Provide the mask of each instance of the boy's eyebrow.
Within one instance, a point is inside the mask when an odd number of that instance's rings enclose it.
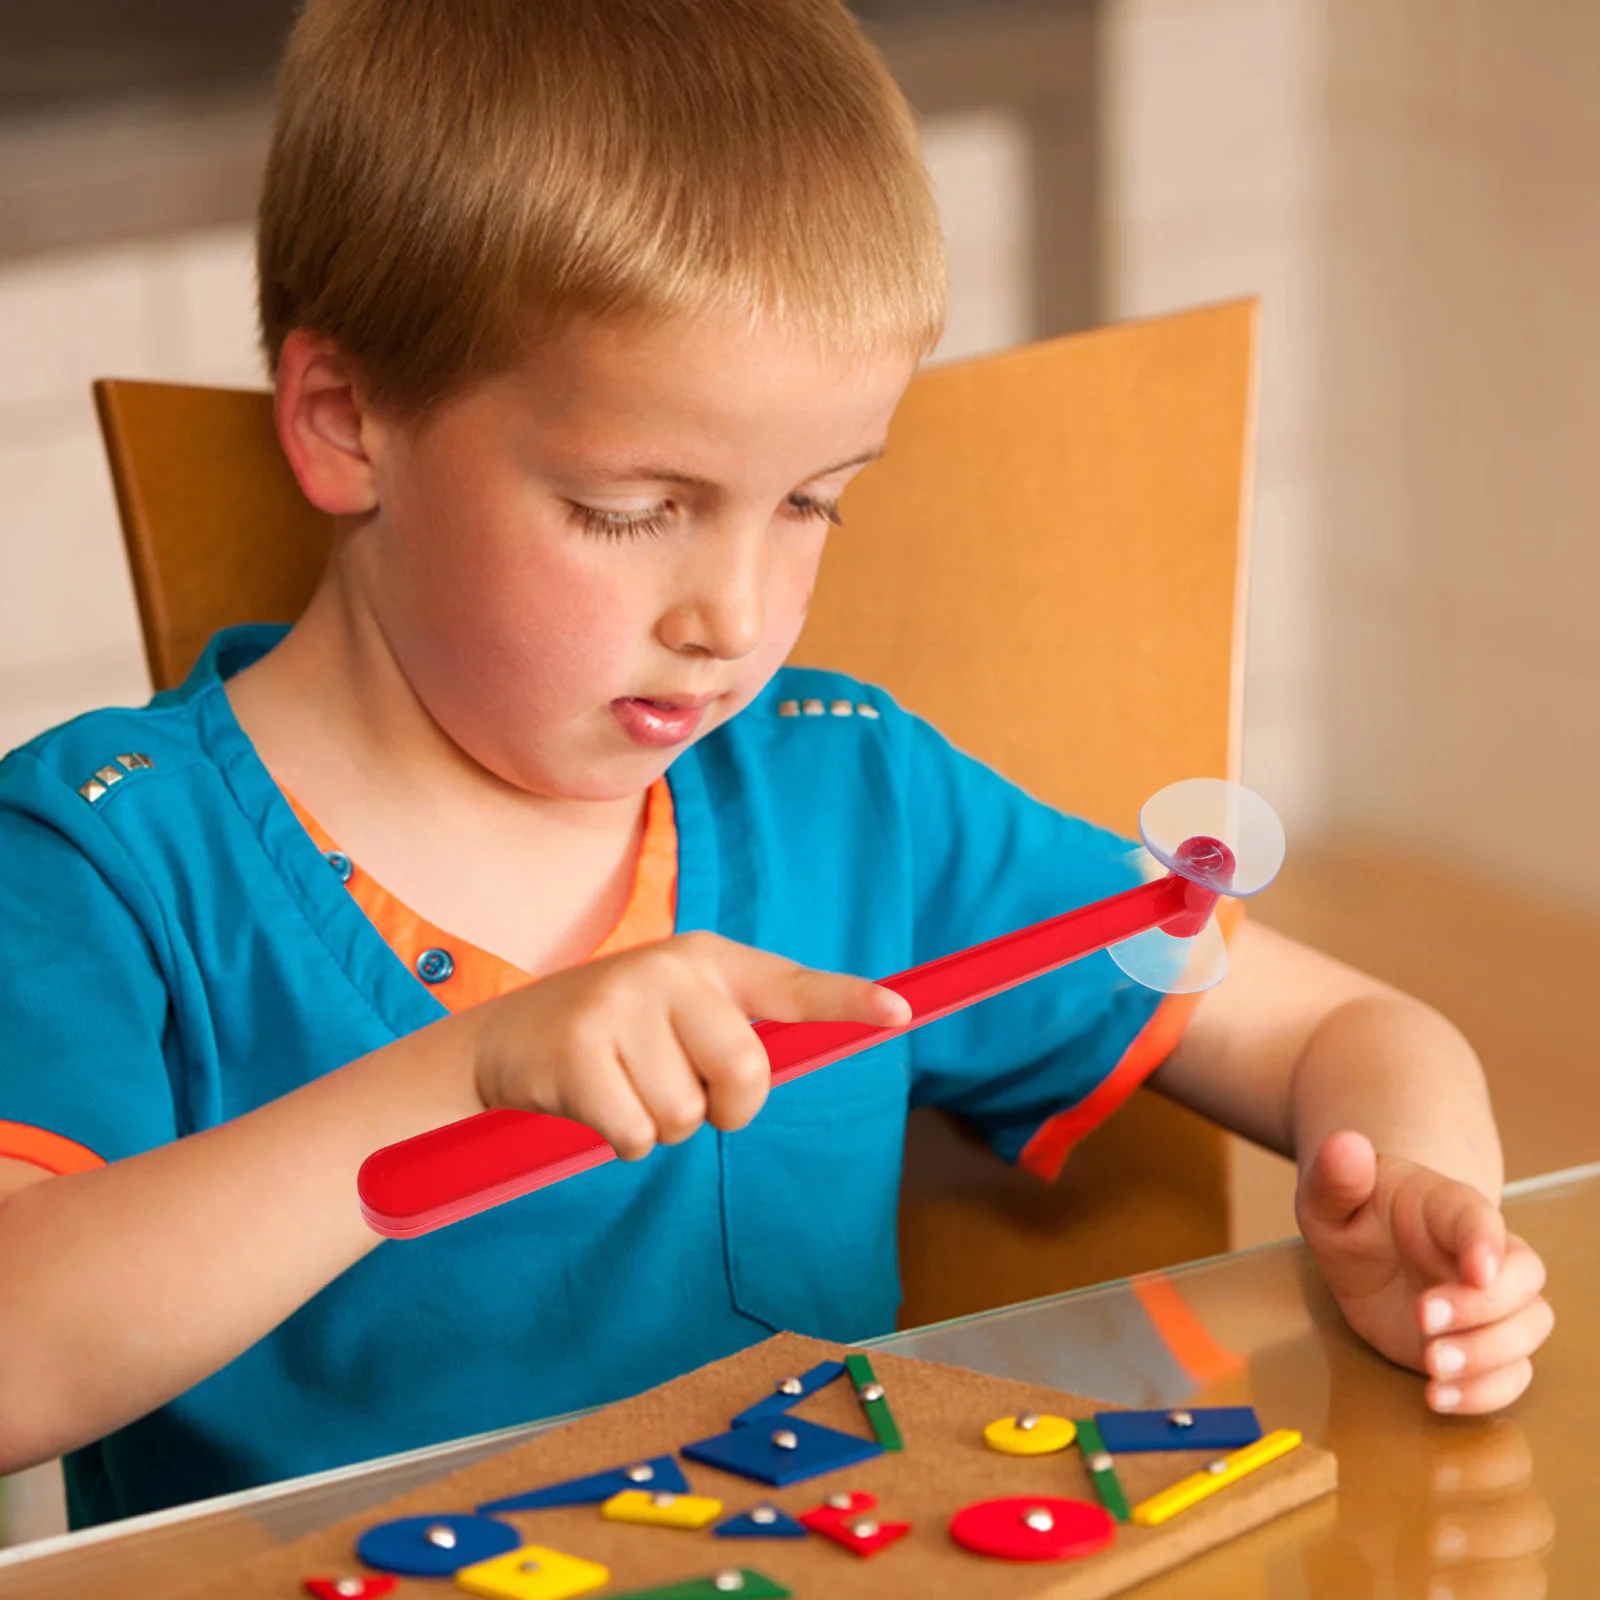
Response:
[[[682,471],[674,467],[647,463],[626,463],[603,468],[607,476],[626,481],[654,481],[671,482],[704,489],[713,489],[720,487],[709,480]],[[803,481],[807,482],[880,459],[885,454],[885,444],[881,444],[873,450],[836,465],[815,472]]]

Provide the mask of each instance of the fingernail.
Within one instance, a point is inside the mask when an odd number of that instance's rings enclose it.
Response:
[[[1440,1523],[1435,1531],[1432,1542],[1432,1550],[1435,1557],[1445,1559],[1458,1558],[1466,1553],[1468,1546],[1468,1538],[1466,1530],[1461,1525],[1451,1522]]]
[[[1461,1391],[1453,1386],[1442,1386],[1435,1391],[1434,1406],[1436,1410],[1445,1411],[1452,1410],[1459,1406],[1461,1399]]]
[[[1465,1352],[1460,1346],[1452,1343],[1440,1343],[1434,1346],[1434,1365],[1435,1375],[1439,1377],[1450,1377],[1460,1372],[1466,1364]]]
[[[1499,1269],[1499,1259],[1497,1254],[1491,1250],[1485,1253],[1485,1263],[1483,1271],[1484,1287],[1492,1287],[1497,1278]]]
[[[1424,1321],[1425,1331],[1431,1335],[1440,1333],[1450,1326],[1453,1320],[1453,1309],[1449,1301],[1441,1298],[1431,1298],[1424,1302]]]

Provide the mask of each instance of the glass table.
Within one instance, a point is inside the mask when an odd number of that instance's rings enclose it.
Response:
[[[1515,1185],[1507,1193],[1507,1219],[1546,1257],[1559,1321],[1528,1393],[1507,1414],[1488,1420],[1434,1418],[1423,1408],[1421,1380],[1386,1363],[1349,1334],[1303,1246],[1293,1240],[882,1338],[875,1347],[1138,1405],[1263,1403],[1340,1456],[1341,1490],[1137,1589],[1141,1600],[1379,1600],[1521,1600],[1600,1593],[1600,1386],[1587,1362],[1600,1336],[1600,1165]],[[129,1600],[163,1600],[215,1569],[386,1500],[566,1420],[558,1418],[133,1519],[0,1553],[0,1594],[8,1600],[56,1600],[99,1593]]]

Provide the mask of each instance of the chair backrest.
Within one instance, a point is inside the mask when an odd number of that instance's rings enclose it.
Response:
[[[886,458],[859,478],[842,502],[846,527],[831,535],[811,613],[791,659],[843,669],[883,685],[962,746],[1049,802],[1129,832],[1144,798],[1166,783],[1191,775],[1237,776],[1242,670],[1244,535],[1253,411],[1256,304],[1246,301],[1039,343],[920,374],[893,419]],[[1144,1093],[1079,1149],[1053,1189],[1000,1166],[935,1117],[913,1117],[902,1206],[902,1265],[908,1322],[923,1321],[1213,1252],[1228,1246],[1227,1157],[1219,1132]],[[310,596],[329,549],[330,522],[302,499],[274,435],[270,395],[107,380],[95,385],[155,684],[179,682],[214,629],[237,621],[293,620]]]
[[[308,603],[332,545],[333,520],[305,501],[277,441],[271,395],[265,392],[101,379],[92,386],[111,469],[152,683],[159,690],[181,683],[215,630],[243,622],[293,622]]]

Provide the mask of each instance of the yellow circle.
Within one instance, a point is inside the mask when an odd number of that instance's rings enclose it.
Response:
[[[1006,1417],[991,1423],[984,1430],[985,1441],[993,1450],[1010,1455],[1031,1456],[1058,1452],[1070,1446],[1077,1436],[1074,1422],[1061,1417],[1047,1414],[1037,1414],[1033,1425],[1027,1428],[1019,1427],[1017,1417]]]

